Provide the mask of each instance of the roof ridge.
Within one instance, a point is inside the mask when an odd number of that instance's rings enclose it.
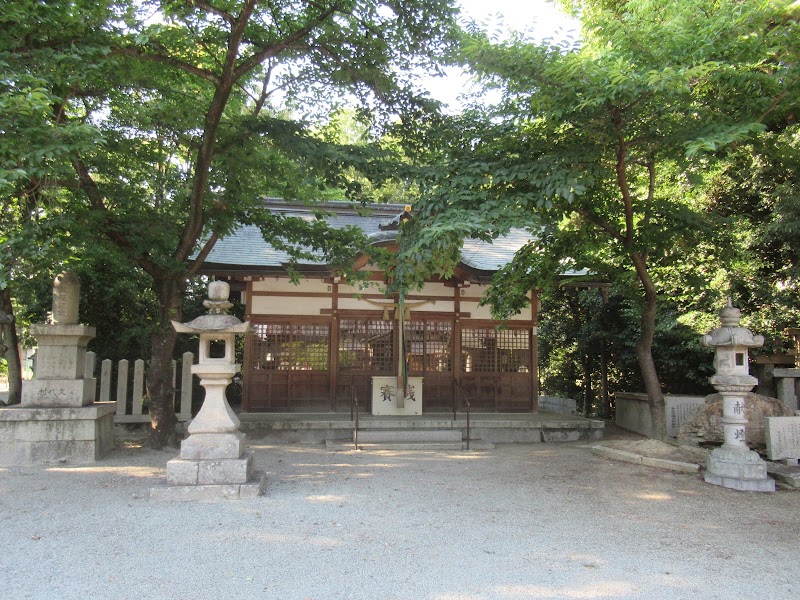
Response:
[[[323,200],[306,202],[301,200],[290,200],[274,197],[267,197],[262,199],[263,203],[268,207],[272,209],[278,209],[282,208],[300,212],[311,212],[318,210],[333,209],[356,213],[364,210],[368,210],[381,215],[385,212],[393,216],[399,211],[403,210],[407,203],[383,203],[359,202],[344,200]]]

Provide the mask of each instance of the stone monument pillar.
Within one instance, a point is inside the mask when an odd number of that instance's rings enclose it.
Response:
[[[713,450],[708,460],[704,478],[706,482],[737,490],[750,491],[775,491],[775,482],[767,476],[766,464],[755,451],[748,450],[745,433],[747,422],[745,407],[746,395],[759,381],[749,374],[748,348],[761,346],[764,342],[763,336],[753,334],[745,328],[739,326],[741,312],[729,302],[720,312],[722,326],[701,337],[700,341],[702,345],[716,348],[714,363],[716,372],[709,380],[723,397],[723,413],[721,421],[723,426],[724,442],[722,446]]]
[[[85,377],[86,345],[95,335],[95,328],[78,323],[80,283],[75,273],[65,272],[56,277],[53,288],[52,323],[33,324],[30,329],[38,344],[36,368],[33,380],[23,383],[21,406],[3,410],[0,417],[0,464],[32,464],[56,461],[92,462],[111,450],[113,446],[113,415],[116,407],[113,402],[95,403],[96,379]]]
[[[88,342],[95,337],[96,328],[78,323],[78,313],[80,286],[77,276],[70,271],[56,276],[53,287],[52,324],[31,324],[30,331],[38,343],[35,377],[23,387],[21,406],[48,407],[84,406],[94,403],[96,380],[84,378],[86,349]]]
[[[203,303],[210,312],[186,324],[172,322],[177,332],[199,334],[199,363],[192,366],[192,372],[200,378],[200,383],[205,389],[205,400],[199,412],[188,427],[189,437],[183,440],[179,457],[167,463],[167,488],[152,488],[151,498],[163,500],[183,500],[231,498],[264,494],[266,477],[253,471],[253,453],[244,448],[244,434],[239,431],[240,422],[228,403],[225,392],[233,377],[240,369],[240,365],[234,364],[234,342],[236,334],[245,334],[249,328],[249,322],[243,323],[227,312],[232,305],[228,300],[230,288],[226,282],[214,281],[209,284],[209,298]]]

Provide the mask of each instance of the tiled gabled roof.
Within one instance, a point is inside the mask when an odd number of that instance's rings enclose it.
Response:
[[[232,234],[217,241],[205,262],[202,271],[219,273],[224,271],[245,273],[272,272],[281,271],[291,258],[286,252],[275,248],[263,239],[260,229],[255,226],[242,226]],[[377,242],[394,240],[395,232],[382,230],[381,226],[385,226],[396,220],[404,212],[405,204],[377,204],[365,206],[346,202],[328,202],[316,204],[312,207],[275,199],[267,199],[266,204],[273,211],[310,220],[315,219],[315,211],[324,211],[326,223],[336,228],[355,226]],[[462,252],[462,262],[464,266],[481,274],[488,275],[508,263],[519,249],[532,239],[531,235],[523,229],[514,229],[508,234],[490,243],[473,239],[465,240]],[[324,268],[325,264],[321,262],[300,261],[301,266]]]

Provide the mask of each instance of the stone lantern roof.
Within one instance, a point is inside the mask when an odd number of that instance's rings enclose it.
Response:
[[[198,317],[187,323],[171,322],[178,333],[202,334],[206,333],[217,334],[221,333],[240,334],[246,333],[249,328],[249,323],[244,323],[234,316],[226,313],[233,305],[228,301],[230,290],[229,284],[222,281],[211,281],[208,287],[209,298],[204,301],[204,306],[209,309],[209,313]]]
[[[732,305],[730,297],[728,303],[719,313],[722,326],[715,329],[709,333],[700,337],[701,344],[708,347],[739,347],[750,348],[761,347],[764,343],[764,337],[761,335],[755,335],[749,330],[740,326],[741,311]]]

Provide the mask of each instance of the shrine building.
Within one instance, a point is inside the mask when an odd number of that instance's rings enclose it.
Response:
[[[430,414],[463,411],[467,401],[476,412],[534,412],[538,407],[537,324],[538,297],[532,289],[529,309],[507,321],[492,320],[489,307],[479,305],[496,270],[509,262],[531,236],[519,228],[492,243],[466,239],[459,264],[451,279],[429,279],[421,290],[407,292],[402,312],[396,298],[385,295],[386,275],[363,258],[355,266],[365,274],[368,286],[349,282],[327,264],[301,262],[295,268],[302,276],[298,284],[289,280],[289,254],[266,243],[256,226],[244,226],[217,242],[199,273],[227,280],[240,295],[251,327],[244,343],[242,413],[348,413],[355,396],[366,412],[377,414]],[[316,210],[326,211],[326,221],[334,227],[357,226],[378,245],[397,247],[397,220],[405,215],[404,204],[355,205],[343,202],[330,202],[313,206],[267,199],[270,210],[312,220]],[[395,382],[405,364],[411,391],[397,399]]]

